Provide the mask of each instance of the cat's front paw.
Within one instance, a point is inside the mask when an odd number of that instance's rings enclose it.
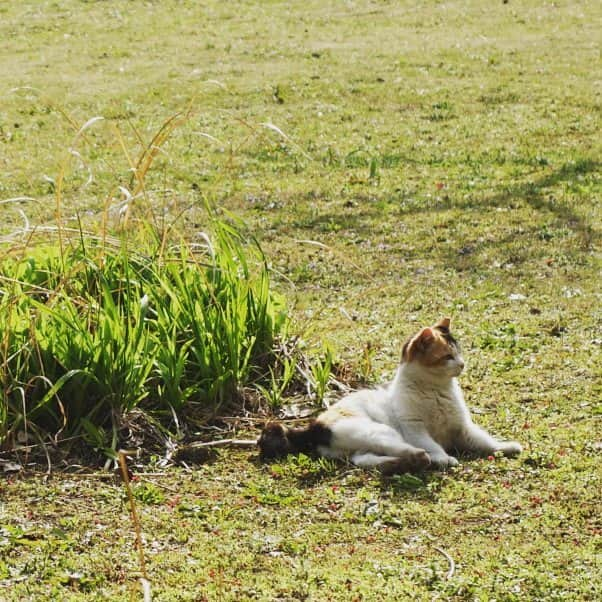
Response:
[[[398,458],[382,463],[379,467],[380,472],[385,476],[389,476],[397,474],[402,474],[406,472],[421,472],[431,465],[430,457],[425,450],[418,448],[407,452]]]
[[[425,450],[421,449],[417,449],[415,454],[413,456],[413,462],[416,468],[420,470],[428,467],[431,463],[431,459],[429,455]]]
[[[444,470],[448,468],[454,467],[459,465],[459,461],[455,457],[446,455],[438,455],[440,456],[431,455],[431,462],[433,467]]]
[[[519,443],[514,441],[508,442],[502,442],[499,447],[497,451],[501,451],[505,457],[513,457],[518,455],[522,452],[523,448]]]

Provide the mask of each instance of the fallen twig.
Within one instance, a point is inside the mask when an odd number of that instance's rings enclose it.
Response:
[[[251,448],[257,446],[257,439],[250,440],[228,439],[223,439],[207,442],[193,442],[182,447],[196,449],[216,447],[226,447],[224,446]]]
[[[449,564],[449,569],[445,577],[446,580],[450,580],[453,576],[455,572],[455,563],[453,559],[446,551],[439,547],[433,546],[433,550],[434,549],[444,556],[447,560]]]
[[[172,460],[180,464],[186,461],[190,461],[196,464],[203,464],[215,459],[217,455],[217,449],[225,447],[251,449],[257,447],[257,440],[222,439],[218,440],[205,442],[195,442],[177,447],[172,456]]]
[[[61,477],[62,476],[70,478],[87,479],[101,479],[99,480],[108,479],[112,479],[117,478],[118,474],[114,472],[110,472],[102,471],[103,472],[89,473],[71,473],[67,472],[61,473]],[[158,472],[141,473],[137,472],[136,476],[141,478],[144,477],[161,477],[169,475],[167,472],[163,472],[157,473]]]

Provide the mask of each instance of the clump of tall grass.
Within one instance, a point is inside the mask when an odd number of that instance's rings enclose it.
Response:
[[[190,119],[191,108],[168,118],[146,144],[131,123],[138,156],[131,152],[119,127],[97,115],[80,126],[61,109],[74,133],[71,146],[63,151],[58,175],[54,180],[55,224],[32,227],[22,210],[25,228],[0,240],[4,257],[0,262],[0,448],[30,441],[31,437],[61,439],[82,436],[95,448],[114,456],[129,415],[145,416],[155,427],[179,433],[185,425],[208,420],[222,412],[240,410],[248,399],[263,398],[271,407],[278,406],[302,382],[311,398],[322,401],[332,361],[318,370],[298,350],[294,337],[289,336],[289,320],[283,298],[272,290],[267,262],[258,244],[229,216],[220,215],[206,203],[205,228],[194,245],[183,237],[174,241],[175,222],[158,229],[147,179],[160,152],[174,131]],[[106,162],[115,178],[96,229],[86,234],[81,224],[66,226],[68,179],[75,158],[86,164],[91,182],[94,162],[86,162],[78,146],[91,146],[97,162],[104,163],[103,152],[88,136],[88,130],[101,124],[109,125],[127,163],[127,176]],[[125,201],[115,205],[115,191],[125,194]],[[119,222],[112,230],[110,225],[117,209]],[[3,202],[19,201],[30,197],[20,197]]]
[[[19,433],[40,432],[66,435],[83,434],[96,446],[108,451],[116,449],[121,419],[135,408],[147,412],[167,424],[172,417],[210,417],[241,402],[242,390],[277,363],[274,342],[287,336],[288,319],[282,299],[270,290],[269,271],[259,246],[245,242],[236,227],[214,217],[202,249],[182,243],[175,250],[149,249],[145,253],[123,246],[111,246],[83,238],[60,251],[58,245],[37,245],[29,249],[26,257],[8,257],[0,265],[0,441],[10,444]]]

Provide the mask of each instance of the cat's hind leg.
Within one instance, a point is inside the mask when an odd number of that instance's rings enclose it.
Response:
[[[430,464],[430,460],[428,454],[421,450],[417,450],[417,453],[409,453],[402,456],[389,456],[379,455],[369,452],[357,452],[350,457],[351,462],[357,466],[364,468],[375,468],[384,475],[386,476],[408,472],[416,472],[426,469]]]
[[[403,472],[422,469],[430,464],[430,459],[426,451],[409,444],[405,441],[400,433],[388,425],[374,421],[366,417],[356,416],[340,420],[331,426],[332,436],[329,447],[335,453],[350,456],[352,462],[360,466],[371,467],[376,467],[388,473]]]
[[[371,452],[380,455],[399,456],[409,451],[418,451],[415,447],[407,443],[399,432],[386,424],[374,421],[361,415],[342,419],[330,425],[332,435],[330,445],[333,449],[344,451],[349,454],[356,451]]]

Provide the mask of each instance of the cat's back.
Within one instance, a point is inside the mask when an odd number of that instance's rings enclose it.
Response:
[[[318,417],[318,421],[325,425],[331,425],[342,419],[349,418],[367,418],[379,422],[386,422],[388,418],[388,413],[387,409],[389,397],[387,389],[379,388],[377,389],[363,389],[349,394],[344,397],[331,406]]]

